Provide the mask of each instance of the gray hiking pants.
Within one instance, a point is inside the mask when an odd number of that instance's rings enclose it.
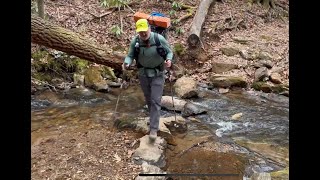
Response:
[[[163,92],[164,85],[165,79],[164,75],[162,73],[157,76],[153,77],[148,77],[140,75],[139,77],[141,88],[144,94],[146,103],[148,107],[150,119],[150,129],[159,130],[160,108],[161,110],[161,100]]]

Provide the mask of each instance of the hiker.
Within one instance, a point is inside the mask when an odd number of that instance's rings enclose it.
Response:
[[[124,71],[132,64],[133,59],[137,60],[136,61],[137,67],[139,72],[138,73],[141,88],[144,94],[146,103],[148,108],[150,124],[149,122],[149,138],[152,143],[157,137],[157,132],[159,129],[159,124],[161,104],[161,100],[165,81],[165,76],[164,72],[165,68],[170,68],[172,63],[173,54],[167,41],[162,35],[155,33],[151,31],[151,27],[146,19],[140,19],[136,21],[136,32],[139,34],[131,40],[128,54],[123,63],[122,67]],[[160,43],[160,48],[156,46],[157,42]]]

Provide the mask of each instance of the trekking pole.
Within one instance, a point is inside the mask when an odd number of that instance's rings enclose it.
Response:
[[[176,114],[174,102],[173,95],[174,95],[173,92],[172,82],[170,78],[171,75],[170,70],[168,70],[169,80],[170,87],[172,99],[174,113],[175,117],[175,122],[176,120]]]
[[[117,110],[119,102],[120,96],[121,96],[123,87],[124,81],[123,81],[120,86],[120,90],[119,94],[117,98],[116,106],[114,112],[112,116],[112,119],[116,119],[117,117],[116,118],[117,112]]]

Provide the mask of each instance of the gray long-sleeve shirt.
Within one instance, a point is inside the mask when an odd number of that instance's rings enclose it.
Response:
[[[140,52],[138,56],[140,64],[147,67],[154,67],[154,64],[157,64],[158,62],[162,62],[164,61],[162,57],[157,53],[156,46],[150,46],[152,47],[140,47]],[[126,63],[130,65],[131,64],[133,59],[134,59],[134,53],[135,49],[136,37],[134,37],[131,41],[128,54],[124,61]],[[168,53],[167,54],[166,59],[171,60],[172,60],[173,56],[173,53],[167,41],[162,35],[158,34],[159,40],[162,46],[166,49]],[[142,75],[147,75],[144,73],[147,73],[149,77],[150,76],[154,76],[154,70],[150,69],[139,68],[139,74]],[[149,40],[149,44],[157,44],[155,43],[155,39],[154,37],[155,33],[151,32],[151,34]],[[140,46],[142,46],[146,45],[144,41],[140,40],[140,42],[139,40]]]

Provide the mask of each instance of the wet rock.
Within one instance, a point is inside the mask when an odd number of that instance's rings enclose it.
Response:
[[[209,89],[211,88],[208,84],[204,83],[197,83],[197,86],[202,88]]]
[[[288,147],[284,147],[275,145],[276,144],[262,142],[246,140],[244,139],[236,139],[235,142],[243,147],[244,147],[251,151],[258,152],[264,157],[272,160],[278,163],[278,165],[284,166],[285,167],[288,163],[289,165],[289,152]],[[256,168],[255,172],[262,172],[273,170],[273,168],[271,167],[266,167],[266,164],[267,163],[263,162],[258,164],[260,165]]]
[[[239,53],[239,50],[237,48],[231,47],[223,47],[219,49],[223,52],[222,53],[228,56],[233,56]]]
[[[107,83],[109,87],[112,87],[117,88],[121,86],[121,83],[119,82],[109,82]]]
[[[255,71],[254,78],[254,82],[260,81],[268,77],[269,77],[269,72],[267,68],[266,67],[262,67],[260,68]]]
[[[236,113],[238,114],[234,114],[231,118],[233,120],[237,120],[244,114],[242,113]]]
[[[254,173],[251,178],[251,180],[271,180],[271,176],[270,173],[266,173],[265,172],[261,173]]]
[[[171,135],[171,131],[169,130],[173,130],[179,132],[184,132],[187,130],[187,126],[186,122],[184,118],[178,115],[176,115],[176,121],[174,116],[166,117],[160,117],[159,124],[159,131],[163,132],[163,133]],[[118,128],[121,129],[127,128],[132,129],[136,131],[144,133],[148,133],[149,129],[149,117],[139,118],[132,118],[128,117],[130,118],[123,118],[117,119],[114,125]]]
[[[285,95],[283,96],[289,97],[289,90],[288,92],[287,90],[278,94],[283,95]]]
[[[84,87],[80,87],[78,88],[74,88],[69,90],[65,92],[64,97],[64,98],[71,99],[75,100],[88,99],[94,95],[93,91]]]
[[[214,62],[213,64],[212,62],[212,72],[216,73],[220,73],[230,71],[230,70],[238,68],[239,67],[235,64],[219,63]]]
[[[58,94],[54,92],[47,90],[43,92],[34,98],[37,100],[46,100],[53,103],[57,102],[61,99],[58,96]]]
[[[187,102],[184,100],[180,99],[176,97],[173,97],[173,103],[172,100],[172,96],[162,96],[161,102],[161,106],[169,110],[171,110],[182,111],[184,107]],[[174,106],[173,108],[173,104],[174,102]]]
[[[142,165],[143,162],[147,162],[148,164],[156,166],[161,168],[165,166],[166,162],[165,163],[164,153],[164,149],[165,149],[167,144],[165,140],[162,138],[158,136],[155,141],[154,143],[150,143],[149,140],[149,135],[146,135],[141,138],[140,139],[140,144],[138,148],[135,151],[132,157],[135,164]]]
[[[215,76],[211,76],[210,79],[211,84],[215,87],[227,88],[234,87],[243,87],[243,88],[247,86],[247,83],[243,78],[234,76],[219,76],[213,75]]]
[[[180,132],[178,133],[183,133],[187,131],[187,125],[185,119],[181,116],[177,115],[175,116],[177,117],[173,116],[162,118],[160,118],[159,127],[160,131],[164,132],[168,132],[166,133],[171,134],[171,131]],[[168,131],[166,130],[167,128],[168,130]]]
[[[229,92],[229,89],[228,88],[224,89],[226,88],[219,88],[218,91],[220,94],[224,94]]]
[[[92,88],[98,92],[109,92],[109,90],[110,90],[108,85],[107,82],[104,81],[104,82],[95,83],[93,86],[94,87]]]
[[[176,93],[179,97],[184,99],[187,98],[196,97],[198,93],[197,90],[197,85],[196,81],[189,77],[184,76],[180,78],[175,82],[174,87]]]
[[[184,109],[182,113],[182,116],[185,117],[191,116],[194,115],[206,113],[207,111],[206,109],[202,107],[191,102],[188,102],[184,107]]]
[[[147,162],[143,162],[142,165],[142,172],[140,173],[145,174],[166,174],[166,172],[162,171],[159,167],[152,165],[148,164]],[[137,180],[163,180],[166,178],[163,176],[138,176],[134,179]]]

